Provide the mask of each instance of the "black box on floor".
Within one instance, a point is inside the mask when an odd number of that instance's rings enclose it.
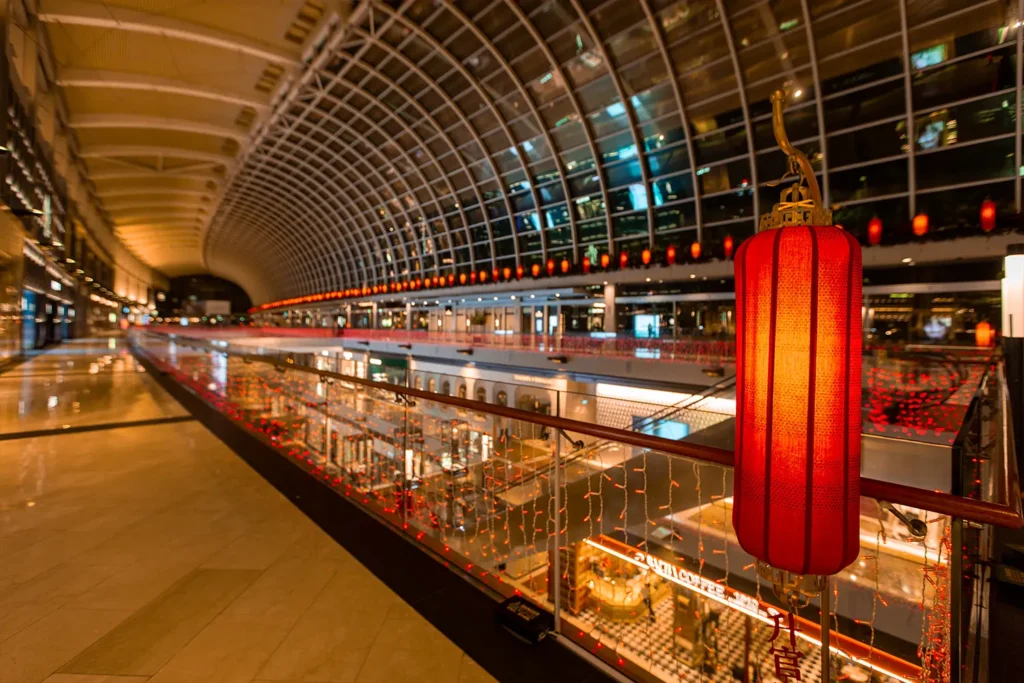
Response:
[[[500,604],[497,611],[497,623],[517,637],[531,644],[537,644],[546,637],[547,633],[554,628],[554,620],[552,615],[520,596],[513,596]]]

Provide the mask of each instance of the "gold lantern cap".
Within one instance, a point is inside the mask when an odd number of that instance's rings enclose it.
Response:
[[[761,231],[788,226],[817,226],[832,225],[832,211],[823,204],[820,188],[812,166],[806,155],[792,145],[785,130],[783,115],[786,93],[781,89],[773,92],[771,96],[773,133],[782,151],[788,155],[788,171],[778,180],[767,184],[775,187],[788,177],[796,175],[799,180],[782,191],[779,203],[775,204],[771,212],[761,215],[758,230]]]

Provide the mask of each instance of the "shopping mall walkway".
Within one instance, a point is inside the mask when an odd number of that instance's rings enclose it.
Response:
[[[406,680],[471,683],[495,680],[343,549],[178,405],[132,360],[123,341],[90,340],[63,344],[0,376],[0,683],[165,683],[283,681],[365,682]]]

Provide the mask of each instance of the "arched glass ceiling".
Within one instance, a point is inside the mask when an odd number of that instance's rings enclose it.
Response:
[[[1016,2],[971,0],[416,0],[357,4],[346,31],[335,36],[233,176],[206,236],[205,253],[209,267],[242,283],[260,301],[433,275],[529,265],[552,258],[577,263],[586,255],[702,242],[706,254],[717,253],[726,234],[740,240],[754,231],[756,216],[777,201],[778,190],[765,184],[782,176],[786,164],[771,135],[768,95],[783,84],[794,94],[786,117],[791,139],[812,157],[839,221],[856,232],[876,213],[891,231],[908,230],[911,215],[932,207],[934,224],[976,209],[985,194],[1007,207],[1019,207],[1017,116],[1020,99]]]

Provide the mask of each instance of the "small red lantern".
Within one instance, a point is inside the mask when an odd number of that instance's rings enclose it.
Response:
[[[504,280],[508,281],[511,277],[511,272],[512,274],[511,268],[507,267],[505,267],[502,271],[502,275]]]
[[[499,280],[499,269],[495,267],[492,272],[492,278],[495,283]]]
[[[868,239],[869,245],[876,246],[881,243],[883,225],[881,219],[876,216],[869,221],[867,227]]]
[[[467,281],[467,276],[465,272],[459,274],[459,281],[460,285],[465,285]]]
[[[607,252],[600,255],[600,265],[602,269],[607,269],[610,264],[610,256]]]
[[[488,272],[485,270],[481,270],[479,273],[478,279],[480,283],[486,283],[488,278]]]
[[[555,271],[555,263],[553,259],[548,259],[546,266],[546,271],[549,276],[553,275]]]
[[[417,278],[415,282],[415,289],[421,289],[422,287],[422,280],[421,278]]]
[[[736,462],[733,522],[739,542],[747,552],[774,567],[798,574],[834,575],[855,560],[860,550],[861,341],[862,265],[860,244],[850,235],[834,226],[789,226],[763,231],[744,241],[736,255],[737,383]]]
[[[432,288],[432,280],[430,277],[426,277],[424,281],[424,287],[428,289]]]
[[[591,262],[589,256],[584,256],[582,263],[582,267],[584,274],[589,274],[591,271]]]
[[[539,278],[541,271],[539,263],[534,263],[531,267],[531,274],[533,278]]]
[[[976,324],[975,331],[976,345],[979,347],[987,347],[992,346],[995,336],[995,332],[990,323],[986,321],[981,321]]]
[[[567,259],[563,259],[560,265],[562,275],[563,274],[567,274],[570,269],[570,263]]]
[[[524,269],[522,265],[517,265],[515,274],[517,280],[521,280],[524,275]]]
[[[440,277],[435,275],[432,279],[434,287],[438,287],[441,283],[441,279]]]
[[[620,268],[624,268],[628,267],[629,259],[628,251],[621,251],[619,259]]]
[[[996,207],[995,202],[990,199],[986,199],[981,203],[980,218],[980,226],[984,232],[990,232],[995,228],[996,222]]]
[[[919,237],[923,236],[929,231],[929,216],[925,213],[920,213],[913,218],[912,225],[913,234]]]
[[[700,242],[695,240],[691,245],[690,250],[691,257],[693,261],[699,260],[702,252]]]
[[[454,273],[450,273],[447,278],[448,282],[448,286],[453,286],[455,281],[455,277]]]
[[[478,279],[477,273],[474,271],[470,273],[470,280],[471,284],[476,284]]]
[[[734,241],[731,235],[726,235],[723,242],[723,247],[725,258],[727,261],[732,257],[734,245]]]
[[[668,265],[673,265],[676,261],[677,251],[674,245],[668,245],[666,252],[666,258]]]
[[[650,265],[652,255],[650,249],[644,249],[641,253],[641,260],[643,265],[646,266]]]

